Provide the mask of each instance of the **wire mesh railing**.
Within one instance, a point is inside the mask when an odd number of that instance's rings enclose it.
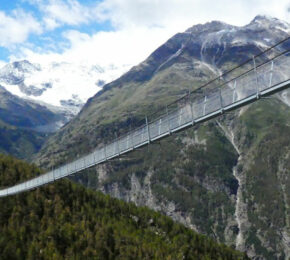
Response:
[[[0,197],[11,195],[35,188],[67,176],[78,172],[116,157],[168,135],[172,133],[219,115],[225,111],[233,109],[258,99],[262,96],[270,94],[283,89],[290,84],[290,50],[280,49],[281,45],[290,47],[290,38],[288,38],[259,55],[215,79],[175,102],[171,109],[168,105],[157,119],[155,118],[149,121],[147,119],[145,124],[117,138],[112,142],[94,150],[94,151],[76,160],[63,165],[44,174],[22,183],[5,189],[0,190]],[[277,49],[282,50],[277,53]]]

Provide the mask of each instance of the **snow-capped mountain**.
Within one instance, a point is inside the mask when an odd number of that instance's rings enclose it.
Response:
[[[100,90],[104,84],[113,80],[129,69],[129,65],[126,65],[120,68],[113,65],[105,66],[81,64],[75,64],[63,62],[56,63],[38,64],[33,63],[27,60],[22,60],[5,65],[0,71],[0,84],[9,92],[19,97],[44,104],[52,105],[61,109],[66,109],[73,115],[77,114],[86,101]]]
[[[265,50],[288,36],[290,32],[290,25],[283,21],[273,17],[258,15],[248,24],[242,27],[230,25],[219,21],[214,21],[204,24],[196,25],[188,29],[185,33],[190,34],[191,34],[195,45],[189,47],[193,52],[194,56],[202,63],[211,69],[216,74],[220,74],[221,72],[218,68],[229,59],[227,50],[232,49],[233,54],[238,47],[244,52],[237,56],[245,55],[249,50],[242,50],[243,46],[247,46],[257,50],[256,53]],[[239,64],[245,60],[240,60]],[[183,37],[187,37],[184,33]]]

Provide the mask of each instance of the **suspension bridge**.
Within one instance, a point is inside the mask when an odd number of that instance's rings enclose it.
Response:
[[[58,180],[65,177],[79,172],[130,152],[138,148],[151,144],[176,132],[182,131],[188,128],[219,116],[228,111],[234,110],[265,97],[286,89],[290,87],[290,36],[266,50],[251,58],[240,65],[221,75],[195,90],[173,103],[165,107],[163,111],[159,110],[158,116],[152,120],[146,119],[143,125],[130,131],[123,135],[116,138],[109,143],[97,148],[88,154],[71,162],[65,164],[34,178],[15,185],[11,187],[7,187],[0,190],[0,197],[4,197],[16,194],[36,188]]]

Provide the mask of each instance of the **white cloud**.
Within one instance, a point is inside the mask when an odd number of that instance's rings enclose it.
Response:
[[[209,0],[128,0],[103,0],[98,7],[99,16],[105,20],[109,20],[114,24],[116,28],[123,28],[133,25],[150,27],[159,26],[167,28],[172,27],[183,29],[198,23],[202,23],[213,20],[219,20],[236,25],[243,25],[259,13],[266,14],[282,19],[289,20],[289,15],[286,8],[289,7],[289,0],[280,0],[278,5],[276,1],[268,0],[219,0],[215,1]]]
[[[26,41],[30,34],[34,33],[35,34],[40,34],[42,31],[41,25],[35,19],[32,15],[23,11],[19,9],[13,11],[11,16],[8,15],[1,11],[0,12],[0,46],[10,48],[15,44],[22,43]]]
[[[71,25],[76,26],[82,24],[87,24],[91,21],[96,20],[97,18],[94,12],[94,7],[91,7],[80,4],[80,2],[76,0],[50,0],[46,1],[42,0],[30,0],[30,2],[37,5],[40,10],[44,15],[43,20],[45,26],[47,30],[52,30],[63,25]]]
[[[92,40],[90,36],[88,34],[82,33],[76,30],[68,30],[63,33],[63,37],[70,41],[71,47],[69,48],[73,49],[80,46],[81,45],[85,42],[90,42]]]
[[[91,35],[86,34],[76,30],[71,30],[63,32],[63,37],[69,41],[70,45],[66,47],[61,55],[46,54],[42,56],[47,58],[51,55],[55,58],[66,60],[82,60],[93,63],[134,64],[138,63],[147,57],[150,53],[174,34],[183,31],[197,23],[203,23],[212,20],[219,20],[236,25],[243,25],[250,22],[258,13],[270,14],[281,19],[289,20],[288,4],[288,0],[280,0],[279,5],[267,0],[224,0],[215,1],[207,0],[105,0],[100,3],[90,7],[81,4],[75,0],[49,0],[49,4],[44,7],[43,0],[29,0],[32,1],[37,1],[39,5],[46,14],[45,19],[50,19],[51,27],[57,26],[58,23],[76,24],[81,23],[85,23],[92,19],[92,14],[104,21],[109,21],[117,28],[113,31],[104,32],[100,31]],[[33,52],[25,49],[24,55],[31,55],[35,58],[39,59],[42,55]]]
[[[99,32],[91,36],[87,34],[74,30],[67,31],[62,35],[70,42],[70,46],[60,54],[51,52],[37,52],[28,48],[22,48],[18,54],[18,55],[9,57],[11,60],[28,59],[34,62],[40,63],[59,62],[66,62],[90,64],[98,64],[106,66],[114,65],[118,67],[132,65],[132,66],[144,60],[151,52],[165,41],[166,41],[171,34],[161,28],[151,28],[151,29],[143,27],[144,28],[129,28],[117,31],[105,32]]]
[[[44,25],[45,23],[45,28],[49,30],[53,30],[59,26],[60,26],[56,20],[52,18],[48,17],[44,17],[43,19]]]

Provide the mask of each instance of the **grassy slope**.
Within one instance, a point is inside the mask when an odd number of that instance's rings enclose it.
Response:
[[[39,150],[45,141],[48,137],[48,135],[43,133],[36,132],[31,130],[27,130],[12,126],[5,123],[0,120],[0,153],[10,154],[18,158],[23,159],[30,159],[32,155],[39,151]]]
[[[213,73],[207,68],[203,68],[202,72],[196,74],[192,69],[194,58],[190,57],[185,53],[183,58],[178,61],[178,65],[174,65],[164,69],[155,74],[147,81],[138,82],[131,79],[126,79],[126,75],[115,82],[107,85],[106,90],[90,99],[78,116],[62,129],[48,141],[37,156],[36,162],[43,166],[49,165],[52,161],[61,163],[60,162],[70,158],[74,158],[76,154],[82,154],[102,143],[115,137],[115,133],[122,134],[130,129],[130,124],[133,128],[139,120],[144,120],[145,116],[161,109],[166,114],[165,105],[188,92],[189,89],[193,90],[203,83],[207,82],[209,78],[213,77]],[[190,68],[184,71],[184,67]],[[57,154],[61,155],[56,158]]]
[[[0,199],[0,245],[1,259],[81,259],[85,258],[106,259],[247,259],[243,255],[225,246],[217,244],[211,240],[192,231],[179,224],[175,223],[169,218],[146,208],[139,208],[135,206],[86,189],[67,180],[63,180],[37,190],[7,198]],[[37,168],[12,158],[0,155],[0,185],[5,186],[40,173]]]
[[[13,95],[0,86],[0,152],[10,154],[22,159],[30,159],[32,155],[38,151],[48,136],[48,135],[34,131],[34,127],[47,124],[57,119],[57,115],[52,112],[45,107]]]

